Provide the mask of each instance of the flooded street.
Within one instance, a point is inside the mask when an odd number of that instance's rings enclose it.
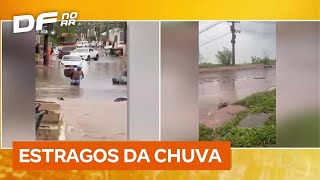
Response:
[[[276,23],[269,21],[240,21],[234,23],[235,32],[234,36],[235,48],[235,64],[243,66],[240,68],[237,67],[223,70],[211,70],[208,72],[200,72],[199,97],[200,106],[199,109],[199,114],[200,122],[204,122],[209,116],[218,110],[218,104],[226,102],[232,103],[254,93],[268,90],[271,87],[276,86],[276,70],[275,66],[271,68],[258,67],[248,68],[250,66],[257,64],[264,64],[260,62],[258,63],[254,62],[258,59],[275,60],[276,58]],[[226,47],[226,52],[232,52],[232,44],[230,40],[232,40],[233,34],[230,30],[232,23],[229,21],[201,21],[199,24],[200,33],[199,34],[199,52],[201,56],[199,64],[205,63],[218,64],[223,64],[219,55]]]
[[[271,68],[258,68],[242,70],[241,69],[235,70],[230,70],[213,72],[203,73],[200,74],[199,92],[199,100],[200,106],[199,113],[200,123],[204,121],[208,117],[208,113],[215,113],[218,109],[218,104],[221,102],[227,102],[232,103],[254,93],[268,90],[271,86],[276,86],[276,68],[275,66]]]
[[[106,57],[103,53],[99,53],[100,56],[99,61],[86,61],[83,66],[84,78],[80,83],[80,87],[72,86],[70,84],[70,78],[65,77],[63,73],[63,67],[59,65],[59,61],[52,61],[51,64],[52,68],[46,69],[39,65],[36,69],[36,99],[39,100],[53,101],[59,103],[61,106],[61,111],[65,125],[65,140],[126,140],[127,128],[127,102],[113,102],[116,98],[123,97],[127,98],[127,86],[123,85],[112,85],[112,77],[119,77],[122,71],[127,68],[126,64],[122,58]],[[64,98],[64,100],[57,100],[58,96]]]

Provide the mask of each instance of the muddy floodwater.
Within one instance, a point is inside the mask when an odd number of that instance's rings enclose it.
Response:
[[[116,98],[123,97],[127,98],[127,86],[123,85],[112,85],[112,78],[120,76],[121,72],[126,68],[126,64],[124,60],[120,58],[107,57],[100,53],[100,58],[98,62],[93,60],[85,62],[83,69],[85,77],[81,82],[80,87],[70,86],[70,79],[65,77],[63,74],[63,67],[58,64],[60,63],[56,60],[51,63],[51,68],[47,69],[37,65],[36,72],[36,100],[45,100],[57,102],[61,105],[61,111],[65,125],[64,135],[66,140],[126,140],[127,136],[127,102],[113,102]],[[58,100],[61,96],[64,100]]]
[[[221,102],[227,102],[232,103],[254,93],[268,90],[271,87],[276,86],[276,68],[275,66],[271,68],[256,68],[243,70],[239,69],[235,70],[227,70],[223,71],[200,73],[199,90],[199,102],[200,106],[199,113],[200,122],[202,122],[207,118],[209,113],[215,113],[218,109],[218,104]]]

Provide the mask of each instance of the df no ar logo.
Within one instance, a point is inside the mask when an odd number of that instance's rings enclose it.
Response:
[[[45,24],[55,23],[57,22],[58,12],[46,12],[48,13],[43,13],[39,14],[35,21],[35,18],[31,15],[24,15],[14,16],[13,19],[13,33],[18,33],[27,32],[32,31],[35,25],[37,31],[39,31],[43,30],[44,23]],[[68,26],[75,25],[78,14],[77,12],[73,12],[69,13],[62,13],[61,18],[60,26]]]

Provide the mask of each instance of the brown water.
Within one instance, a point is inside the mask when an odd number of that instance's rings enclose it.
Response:
[[[212,114],[218,110],[218,104],[221,102],[234,102],[254,93],[268,90],[271,87],[276,86],[276,67],[269,68],[265,68],[261,67],[263,68],[258,68],[246,70],[229,70],[216,72],[204,73],[200,73],[199,90],[199,99],[200,105],[199,114],[200,122],[203,122],[208,116],[209,111]]]
[[[120,75],[122,71],[126,68],[126,64],[123,59],[107,57],[100,53],[100,57],[99,61],[93,61],[85,62],[83,69],[85,77],[81,82],[80,87],[70,86],[70,79],[65,77],[63,74],[63,69],[57,61],[51,63],[53,67],[48,69],[41,67],[36,67],[36,99],[54,101],[61,104],[61,111],[64,117],[65,125],[65,136],[66,140],[125,140],[127,132],[127,107],[126,102],[117,103],[113,102],[116,98],[123,97],[127,97],[127,86],[119,85],[112,85],[112,78]],[[63,101],[57,100],[57,97],[64,97]]]

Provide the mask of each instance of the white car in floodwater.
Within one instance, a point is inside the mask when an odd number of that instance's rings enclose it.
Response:
[[[90,45],[88,41],[83,41],[82,44],[83,46],[81,47],[89,47]]]
[[[99,56],[98,51],[92,48],[78,48],[73,51],[72,51],[70,55],[78,56],[83,60],[89,61],[89,60],[93,59],[97,61],[99,58]]]
[[[84,62],[84,60],[82,60],[79,56],[75,55],[64,55],[60,62],[62,66],[63,65],[66,68],[73,68],[79,66],[77,65],[83,66]]]
[[[78,41],[76,45],[78,49],[79,48],[89,47],[90,45],[88,41],[79,41],[79,43]]]
[[[90,46],[92,47],[96,47],[98,42],[96,41],[91,41]]]

